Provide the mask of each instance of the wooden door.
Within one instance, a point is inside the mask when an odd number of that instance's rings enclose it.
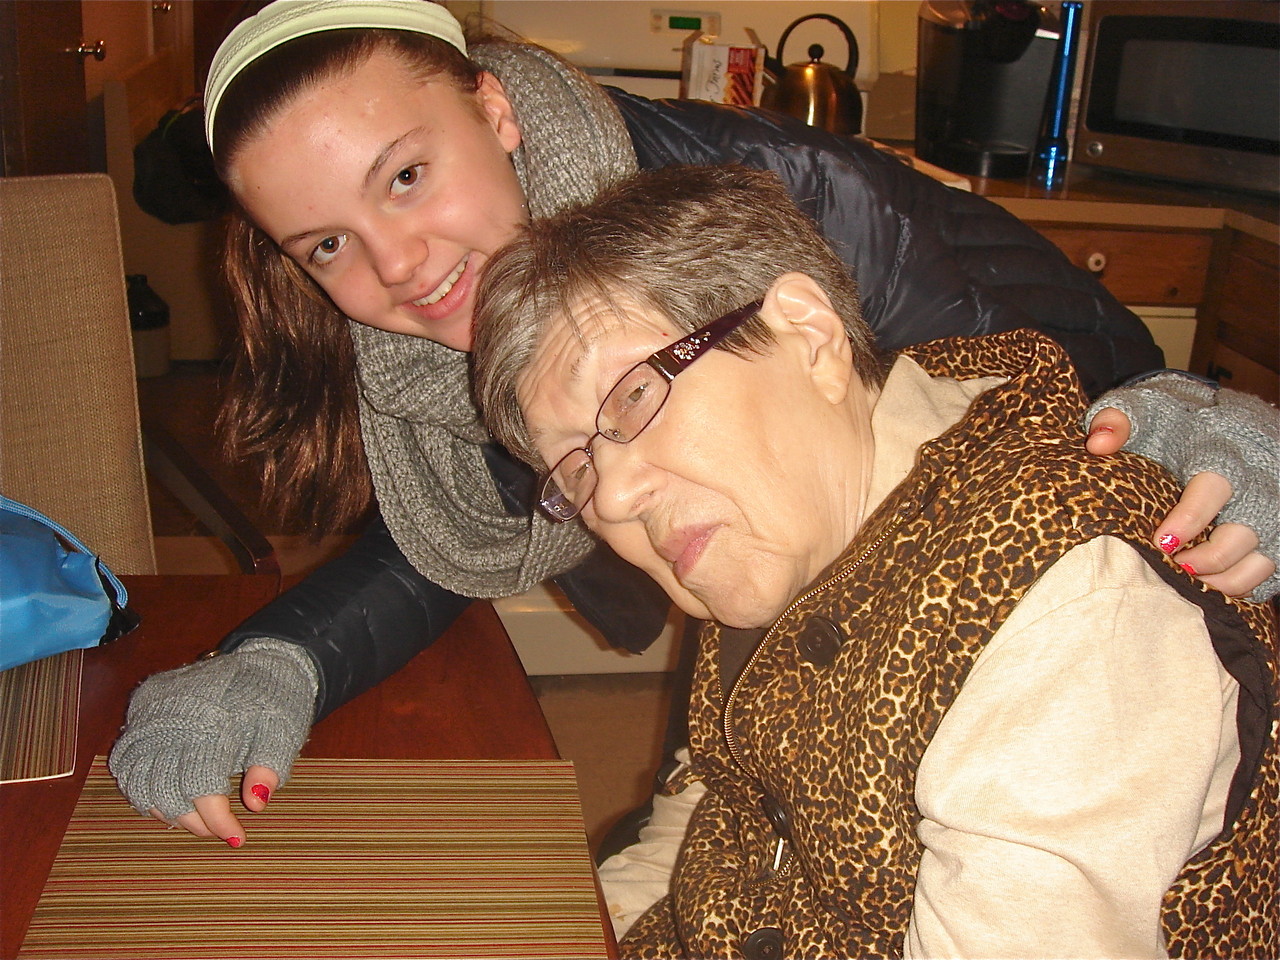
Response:
[[[192,0],[56,0],[5,0],[0,3],[0,54],[6,67],[0,73],[4,175],[34,175],[105,170],[103,134],[102,95],[104,83],[124,77],[161,51],[171,55],[176,66],[173,88],[167,96],[170,106],[178,103],[192,90]]]
[[[84,172],[90,170],[89,124],[85,93],[85,69],[77,50],[83,41],[80,1],[50,2],[43,0],[16,0],[0,4],[0,57],[6,66],[0,72],[0,134],[4,176]]]

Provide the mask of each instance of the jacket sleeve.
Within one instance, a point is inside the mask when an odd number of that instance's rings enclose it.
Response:
[[[339,706],[396,672],[418,653],[432,644],[472,601],[439,586],[421,576],[400,551],[379,515],[347,552],[314,571],[301,582],[242,623],[221,642],[220,649],[230,651],[251,638],[272,638],[302,646],[316,665],[320,677],[316,713],[317,721]]]
[[[652,101],[609,88],[627,123],[642,168],[733,163],[777,172],[800,207],[815,220],[857,279],[865,316],[881,346],[889,350],[942,337],[986,334],[1023,327],[1037,328],[1062,344],[1070,355],[1091,397],[1135,374],[1162,367],[1164,358],[1139,319],[1115,300],[1093,276],[1075,266],[1045,238],[990,200],[940,184],[865,140],[828,133],[772,111],[735,108],[699,101]]]

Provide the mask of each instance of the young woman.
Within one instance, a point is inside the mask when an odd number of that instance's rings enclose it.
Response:
[[[241,322],[224,418],[234,449],[259,461],[270,498],[320,531],[336,529],[376,501],[377,513],[356,545],[225,638],[221,656],[149,679],[136,693],[110,766],[136,808],[238,847],[246,835],[228,800],[229,778],[243,770],[241,796],[248,810],[260,810],[283,781],[311,723],[394,671],[441,633],[473,597],[512,595],[551,577],[613,644],[640,650],[657,634],[668,613],[665,595],[574,524],[556,525],[530,513],[534,478],[489,439],[472,406],[466,363],[477,278],[490,255],[529,218],[547,215],[640,168],[735,163],[776,170],[858,279],[867,322],[884,348],[950,336],[1037,326],[1065,345],[1091,394],[1160,364],[1160,355],[1138,320],[1034,232],[982,198],[945,188],[858,140],[831,136],[779,115],[688,101],[655,102],[602,88],[540,47],[496,40],[469,43],[445,9],[423,0],[304,0],[272,3],[237,27],[219,49],[206,86],[206,129],[217,166],[241,206],[229,225],[227,269]],[[1247,592],[1275,570],[1247,526],[1227,524],[1179,558],[1236,592]],[[1248,477],[1237,471],[1227,480],[1198,478],[1181,508],[1156,529],[1171,551],[1197,534]],[[1128,421],[1111,412],[1090,445],[1097,454],[1116,450],[1128,435]],[[1194,433],[1181,422],[1157,435]],[[1229,415],[1228,404],[1210,404],[1212,416]],[[1259,501],[1237,495],[1235,509]]]

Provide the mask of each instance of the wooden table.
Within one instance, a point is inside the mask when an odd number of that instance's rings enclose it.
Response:
[[[132,606],[142,615],[142,626],[114,644],[85,652],[75,773],[68,778],[0,786],[0,957],[14,957],[18,951],[94,756],[107,753],[123,723],[129,692],[147,675],[187,663],[276,595],[277,579],[267,576],[125,576]],[[488,603],[476,603],[432,646],[394,676],[340,708],[314,727],[303,756],[388,759],[559,759],[555,743],[501,622]],[[607,942],[612,942],[611,926],[602,918]]]

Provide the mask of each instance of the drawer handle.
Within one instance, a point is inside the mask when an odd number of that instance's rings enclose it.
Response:
[[[1105,270],[1107,263],[1107,256],[1103,253],[1099,251],[1089,254],[1086,260],[1086,267],[1092,273],[1098,274]]]

